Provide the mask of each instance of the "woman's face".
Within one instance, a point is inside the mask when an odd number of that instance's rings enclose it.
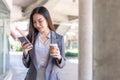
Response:
[[[44,16],[41,15],[37,13],[33,15],[33,24],[36,29],[40,32],[43,32],[49,29],[48,26],[48,24]]]

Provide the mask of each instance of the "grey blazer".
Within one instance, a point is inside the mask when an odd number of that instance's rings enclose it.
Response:
[[[62,69],[65,64],[65,59],[66,61],[65,56],[65,49],[63,36],[60,35],[52,31],[51,32],[51,36],[52,34],[51,38],[51,40],[52,38],[51,43],[57,43],[60,50],[60,51],[62,58],[61,62],[60,62],[56,59],[53,58],[49,56],[49,57],[46,69],[46,73],[45,77],[46,75],[46,80],[60,80],[59,71],[61,67]],[[28,57],[24,57],[24,54],[22,59],[24,66],[25,64],[25,67],[29,68],[27,74],[25,78],[25,80],[36,80],[36,76],[37,72],[36,74],[35,62],[34,61],[36,60],[33,60],[35,57],[34,45],[33,44],[33,49],[30,50],[27,56]]]

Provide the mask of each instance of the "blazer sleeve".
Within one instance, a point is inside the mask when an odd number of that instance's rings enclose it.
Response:
[[[29,68],[31,60],[29,53],[28,54],[26,57],[23,53],[22,61],[25,67],[28,68]]]
[[[59,61],[57,58],[56,61],[57,65],[59,68],[63,68],[65,64],[66,60],[65,55],[65,48],[64,39],[62,35],[61,38],[62,40],[59,41],[59,47],[60,45],[59,49],[60,47],[60,53],[62,57],[63,58]]]

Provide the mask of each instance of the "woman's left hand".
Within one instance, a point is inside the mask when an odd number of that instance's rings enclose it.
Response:
[[[57,47],[56,47],[50,52],[50,56],[54,57],[52,58],[58,58],[56,59],[61,60],[62,57],[61,57],[59,48]]]

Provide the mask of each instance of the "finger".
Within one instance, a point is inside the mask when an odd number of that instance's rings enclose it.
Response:
[[[23,46],[24,49],[31,47],[31,44],[29,43],[24,43]]]
[[[32,47],[28,47],[23,50],[27,52],[32,49]]]
[[[54,53],[49,55],[53,56],[59,56],[59,54],[57,53]]]
[[[59,51],[55,50],[54,51],[50,51],[50,53],[58,55],[60,55],[60,51],[58,50]]]
[[[29,46],[28,51],[32,49],[32,47],[30,47]]]
[[[58,55],[52,54],[49,55],[55,58],[57,58]]]
[[[21,44],[22,46],[25,45],[25,42],[22,42]]]

